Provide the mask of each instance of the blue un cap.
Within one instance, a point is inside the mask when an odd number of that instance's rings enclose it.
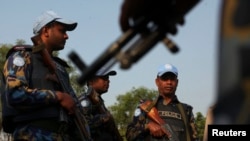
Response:
[[[170,72],[174,74],[178,77],[178,71],[176,67],[171,64],[166,64],[159,66],[157,76],[161,77],[163,75],[168,72]]]

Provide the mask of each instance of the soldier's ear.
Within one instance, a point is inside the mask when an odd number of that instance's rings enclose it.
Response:
[[[155,83],[158,88],[159,83],[159,79],[158,77],[155,79]]]

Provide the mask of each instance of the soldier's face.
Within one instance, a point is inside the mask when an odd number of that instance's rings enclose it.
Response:
[[[158,90],[161,95],[165,95],[166,96],[175,94],[176,89],[178,84],[178,80],[176,76],[174,74],[170,73],[167,73],[162,76],[160,77],[157,77],[155,81],[158,88]]]

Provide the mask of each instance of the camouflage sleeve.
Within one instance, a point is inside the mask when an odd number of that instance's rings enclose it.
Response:
[[[95,107],[91,102],[89,98],[87,98],[87,96],[83,94],[83,95],[80,96],[79,99],[81,103],[81,105],[85,114],[85,116],[89,124],[90,128],[93,131],[102,125],[103,125],[105,118],[108,118],[106,114],[99,114],[98,111],[94,111],[97,110],[93,107]]]
[[[126,134],[126,138],[128,141],[143,140],[144,140],[145,136],[148,132],[149,131],[145,130],[146,117],[146,114],[143,112],[142,112],[140,108],[137,108],[135,111],[133,118],[133,120],[127,127]]]
[[[6,82],[6,89],[7,101],[10,105],[19,109],[24,109],[26,110],[33,109],[47,105],[53,104],[57,102],[56,93],[50,90],[34,89],[30,89],[29,86],[29,82],[31,74],[31,59],[30,52],[20,51],[13,53],[9,56],[4,65],[4,75]]]

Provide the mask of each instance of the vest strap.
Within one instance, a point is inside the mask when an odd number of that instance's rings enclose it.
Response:
[[[191,141],[190,136],[190,131],[188,127],[186,114],[184,112],[184,108],[182,104],[180,103],[178,103],[177,106],[181,113],[182,118],[183,116],[184,125],[185,123],[186,133],[186,137],[187,141]]]

